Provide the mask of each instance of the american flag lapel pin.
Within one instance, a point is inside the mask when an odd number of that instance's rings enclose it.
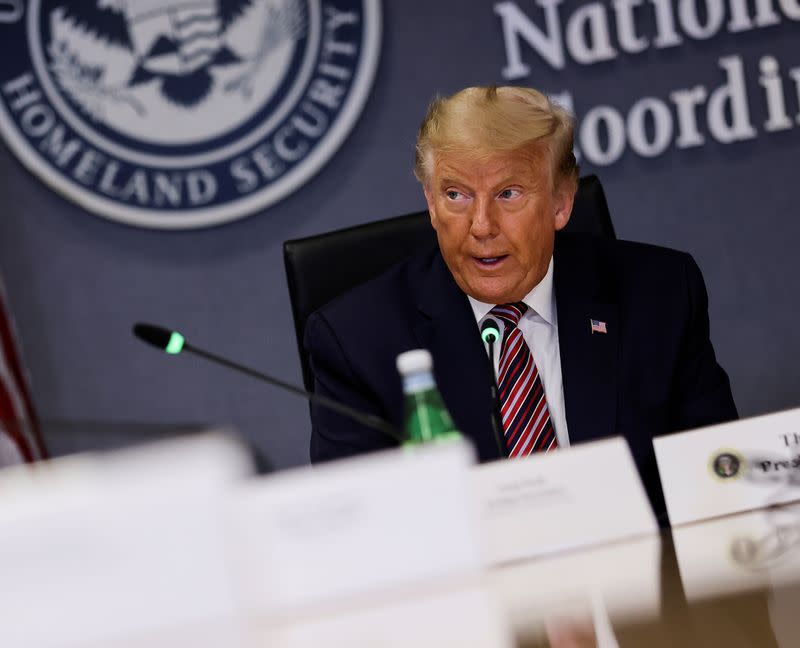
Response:
[[[606,322],[594,319],[590,319],[591,333],[594,334],[594,333],[607,334],[607,329]]]

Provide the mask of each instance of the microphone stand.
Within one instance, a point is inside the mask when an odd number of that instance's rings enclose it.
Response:
[[[322,395],[309,392],[268,375],[209,352],[185,343],[183,349],[203,358],[242,373],[261,380],[267,383],[308,399],[312,402],[327,408],[366,426],[370,427],[384,434],[401,443],[405,440],[392,425],[376,416],[358,411],[348,406]]]
[[[494,347],[496,339],[493,329],[486,332],[485,340],[488,346],[488,361],[490,392],[490,419],[494,436],[498,451],[500,457],[508,457],[508,451],[503,441],[499,400],[498,387],[495,374],[494,364]]]
[[[181,335],[182,345],[179,351],[187,351],[212,362],[257,379],[305,398],[312,402],[327,408],[361,424],[376,430],[402,444],[406,439],[398,432],[394,426],[376,416],[362,412],[322,395],[307,391],[271,376],[194,346],[183,340]],[[137,325],[134,329],[134,333],[143,340],[159,348],[164,351],[170,336],[171,331],[150,325]]]

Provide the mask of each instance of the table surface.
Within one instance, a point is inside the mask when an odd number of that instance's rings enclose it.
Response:
[[[666,530],[650,538],[639,538],[587,550],[497,566],[489,572],[489,587],[510,619],[518,646],[748,646],[785,648],[800,646],[800,502],[721,518]]]

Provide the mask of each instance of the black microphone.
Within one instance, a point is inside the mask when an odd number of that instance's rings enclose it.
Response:
[[[500,338],[499,327],[496,321],[491,318],[486,318],[481,326],[481,339],[488,345],[489,353],[488,360],[490,391],[490,418],[498,450],[500,456],[508,456],[507,449],[502,439],[500,420],[500,407],[498,390],[494,367],[494,343]]]
[[[391,424],[373,415],[362,412],[322,395],[315,394],[245,366],[190,345],[180,333],[152,324],[138,323],[133,326],[133,334],[141,340],[174,356],[184,351],[189,352],[208,360],[252,377],[300,396],[349,418],[361,424],[376,430],[401,443],[405,441],[404,436]]]

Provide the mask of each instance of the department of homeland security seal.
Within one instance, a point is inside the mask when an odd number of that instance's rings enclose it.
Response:
[[[97,214],[133,225],[161,228],[186,228],[212,225],[236,219],[273,204],[301,186],[328,161],[354,126],[369,93],[380,53],[380,0],[42,0],[0,2],[0,37],[5,55],[0,59],[0,132],[22,163],[57,191]]]

